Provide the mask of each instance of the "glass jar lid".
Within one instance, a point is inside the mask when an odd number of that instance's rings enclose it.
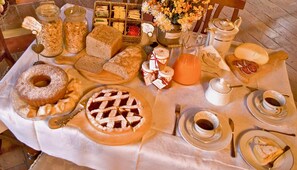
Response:
[[[82,17],[85,18],[86,12],[86,10],[82,7],[75,5],[74,6],[67,8],[64,13],[66,17],[76,17],[74,18],[80,17],[78,18]]]
[[[38,8],[37,6],[36,11],[37,16],[40,20],[49,21],[55,20],[58,16],[59,18],[60,10],[55,4],[51,3],[43,3],[45,4],[41,4]]]

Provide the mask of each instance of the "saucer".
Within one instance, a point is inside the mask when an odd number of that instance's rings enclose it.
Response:
[[[272,115],[264,108],[263,107],[261,103],[263,91],[259,90],[256,91],[252,92],[248,95],[246,102],[247,107],[250,112],[254,117],[260,121],[271,125],[278,126],[284,125],[293,117],[293,113],[292,111],[293,107],[291,103],[288,100],[282,112],[278,114],[274,115]]]
[[[194,146],[203,150],[211,151],[215,151],[223,149],[230,143],[231,137],[231,129],[228,124],[228,122],[226,118],[220,115],[217,115],[220,121],[220,126],[216,134],[209,138],[201,137],[198,132],[194,129],[194,120],[193,120],[195,113],[202,110],[199,108],[189,108],[183,112],[178,123],[179,131],[184,140],[190,144]]]
[[[263,170],[267,169],[260,165],[257,159],[254,155],[252,148],[250,147],[250,143],[253,138],[253,137],[258,136],[266,137],[271,139],[277,143],[281,148],[283,148],[287,145],[283,141],[276,136],[268,132],[267,132],[260,130],[251,130],[242,135],[240,139],[239,140],[239,147],[240,153],[242,157],[247,163],[253,167],[258,170]],[[272,169],[289,169],[292,167],[293,163],[293,156],[291,150],[289,150],[286,152],[275,161],[274,166]]]
[[[255,105],[259,112],[260,112],[265,115],[270,117],[272,119],[282,119],[286,117],[287,115],[287,113],[286,106],[277,113],[274,113],[264,108],[262,101],[263,101],[262,95],[258,95],[255,99],[254,101]]]

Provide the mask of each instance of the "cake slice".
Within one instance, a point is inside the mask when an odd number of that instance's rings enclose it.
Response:
[[[281,154],[283,153],[283,151],[278,144],[274,141],[272,139],[260,136],[255,136],[252,141],[251,146],[254,154],[258,161],[260,165],[265,165],[272,161],[276,158]]]

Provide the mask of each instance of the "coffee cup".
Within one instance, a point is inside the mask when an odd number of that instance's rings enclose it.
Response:
[[[194,117],[194,127],[197,132],[198,132],[201,137],[208,138],[214,136],[217,131],[218,128],[220,124],[220,122],[218,118],[215,114],[215,113],[208,111],[199,111],[201,112],[197,112]]]
[[[273,114],[277,114],[281,113],[283,109],[286,104],[286,100],[285,96],[284,96],[280,93],[276,91],[272,90],[268,90],[263,93],[263,99],[262,104],[265,110],[266,109],[269,113]]]

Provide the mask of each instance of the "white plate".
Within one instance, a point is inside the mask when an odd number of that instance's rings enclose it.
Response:
[[[253,167],[258,170],[263,170],[267,169],[263,167],[258,163],[258,161],[254,155],[252,149],[249,144],[250,140],[252,140],[254,136],[266,137],[271,139],[277,143],[281,148],[283,148],[287,145],[284,142],[277,137],[272,134],[271,133],[260,130],[251,130],[244,134],[243,135],[239,140],[239,147],[241,155],[246,162]],[[272,169],[289,169],[292,167],[293,163],[293,157],[292,152],[289,150],[286,152],[275,161],[274,166]]]
[[[291,103],[287,99],[287,103],[282,112],[283,113],[278,114],[278,116],[270,116],[269,113],[264,113],[265,111],[266,110],[259,105],[261,105],[260,102],[262,99],[262,97],[263,91],[259,90],[253,92],[248,95],[246,103],[249,110],[254,117],[262,122],[272,125],[276,126],[280,126],[284,125],[292,118],[293,114],[292,109],[293,107]]]
[[[197,133],[193,128],[194,121],[193,118],[195,114],[196,113],[202,109],[196,108],[191,108],[189,109],[188,109],[183,112],[178,124],[179,128],[179,131],[184,140],[190,144],[194,146],[203,150],[212,151],[217,151],[223,149],[230,143],[231,137],[231,129],[226,118],[218,114],[217,115],[220,121],[220,128],[217,133],[213,137],[209,138],[201,138],[197,137],[195,133]]]

